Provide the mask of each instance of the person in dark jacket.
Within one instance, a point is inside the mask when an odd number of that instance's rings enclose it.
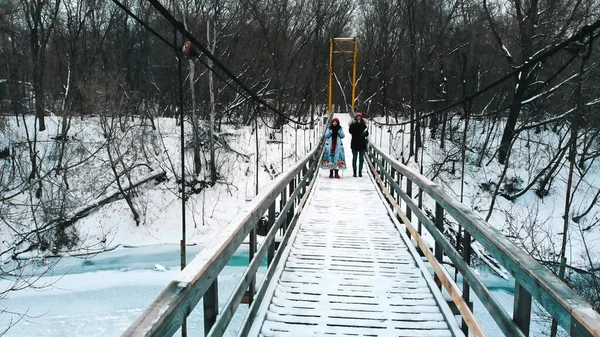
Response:
[[[358,174],[359,177],[362,177],[362,170],[364,162],[364,155],[366,150],[368,133],[367,126],[367,120],[363,117],[361,113],[356,113],[355,117],[350,121],[349,126],[349,131],[352,137],[351,142],[351,146],[353,157],[352,161],[353,167],[353,176],[356,177],[357,175],[357,159],[359,159]]]

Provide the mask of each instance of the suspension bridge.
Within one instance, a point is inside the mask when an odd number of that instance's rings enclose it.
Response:
[[[478,319],[478,310],[487,311],[504,336],[523,337],[530,335],[533,303],[542,308],[570,337],[600,336],[600,314],[550,271],[488,224],[476,213],[447,194],[436,184],[387,155],[374,145],[369,143],[367,153],[368,174],[360,178],[329,179],[327,174],[318,174],[324,145],[322,140],[308,155],[254,198],[245,210],[237,215],[218,236],[185,267],[121,336],[172,336],[179,331],[185,337],[188,316],[195,310],[202,310],[204,336],[231,335],[230,323],[241,305],[247,306],[245,318],[233,335],[241,336],[487,336]],[[281,117],[297,124],[303,124],[278,111],[249,88],[192,35],[158,0],[148,0],[185,40],[212,62],[197,59],[242,96],[261,104]],[[511,274],[515,283],[513,307],[510,313],[497,301],[471,267],[472,243],[483,249]],[[534,65],[540,60],[589,35],[600,26],[598,21],[532,58],[521,66],[473,94],[431,113],[435,114],[464,103]],[[219,273],[244,242],[248,243],[248,267],[224,304],[219,306]],[[332,113],[333,53],[353,53],[352,99],[351,106],[354,111],[358,39],[331,39],[330,45],[328,113]],[[152,29],[117,0],[112,0],[133,18],[177,53],[180,49]],[[444,233],[444,223],[449,220],[459,223],[461,229],[456,240],[460,245],[450,242]],[[257,272],[265,258],[269,267],[259,281]],[[481,308],[473,308],[472,294],[482,303]],[[339,43],[352,43],[352,48],[333,48]],[[431,248],[422,238],[425,234],[435,242]],[[231,81],[226,80],[212,68],[219,68]],[[340,115],[341,124],[345,125],[350,116]],[[262,240],[258,239],[258,230],[264,230]],[[456,277],[446,269],[450,264]]]
[[[568,335],[575,337],[600,336],[600,314],[547,269],[489,225],[474,212],[448,195],[437,185],[388,156],[374,145],[369,145],[367,156],[368,174],[361,178],[345,177],[330,180],[319,168],[323,147],[322,143],[294,167],[277,179],[270,188],[262,192],[175,278],[121,336],[172,336],[185,324],[186,318],[202,300],[205,336],[223,336],[240,305],[248,306],[245,318],[236,335],[244,336],[487,336],[474,311],[471,295],[477,296],[483,305],[479,310],[487,311],[505,336],[530,336],[532,302],[538,303]],[[492,295],[470,266],[471,242],[477,242],[511,274],[515,283],[513,312],[507,312]],[[249,245],[249,265],[224,305],[219,306],[218,274],[245,240]],[[458,222],[464,230],[462,245],[458,250],[443,234],[443,223],[448,217]],[[446,268],[448,259],[461,276],[462,284],[457,284]],[[258,224],[266,217],[268,230],[262,240],[257,240]],[[266,258],[268,267],[261,282],[257,284],[257,270]],[[422,239],[424,232],[436,241],[432,250]],[[347,125],[350,116],[339,115],[342,125]],[[426,195],[428,202],[415,202]],[[351,154],[346,138],[346,153]]]

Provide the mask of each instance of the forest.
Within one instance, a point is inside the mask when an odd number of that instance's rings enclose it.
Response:
[[[223,152],[233,153],[221,133],[223,125],[252,126],[258,118],[272,122],[274,130],[286,126],[311,128],[325,112],[328,98],[330,39],[338,37],[358,37],[357,84],[355,106],[382,132],[401,129],[408,139],[395,156],[418,168],[425,144],[435,144],[444,150],[424,172],[433,180],[466,163],[475,169],[494,166],[493,179],[479,182],[482,190],[487,191],[486,206],[479,210],[489,221],[498,199],[515,203],[532,192],[541,203],[551,194],[562,194],[563,232],[579,237],[600,230],[598,163],[600,152],[600,57],[600,2],[596,0],[240,0],[164,0],[159,2],[200,45],[196,45],[148,0],[0,0],[0,226],[5,244],[0,244],[0,260],[22,260],[13,270],[0,269],[2,275],[18,275],[29,257],[44,251],[60,255],[81,243],[73,223],[96,208],[82,202],[103,195],[102,203],[125,198],[137,226],[145,226],[136,201],[136,186],[150,180],[161,181],[172,177],[182,186],[178,165],[166,164],[171,170],[154,170],[163,135],[156,134],[158,120],[166,118],[185,124],[190,136],[185,145],[192,162],[184,185],[192,192],[225,183]],[[539,245],[522,228],[507,228],[507,235],[576,289],[596,308],[600,308],[600,268],[593,242],[587,242],[584,256],[568,260],[568,235],[562,235],[551,250]],[[350,54],[334,55],[334,112],[350,112],[353,58]],[[81,167],[94,167],[102,172],[91,177],[79,174]],[[543,219],[531,213],[523,215],[534,229]],[[34,285],[29,279],[9,291]],[[60,121],[56,128],[48,128],[48,119]],[[531,145],[544,152],[523,151]],[[230,75],[214,62],[214,58],[229,70]],[[269,105],[259,109],[259,100]],[[103,193],[114,188],[114,196]],[[96,146],[88,146],[93,136]]]

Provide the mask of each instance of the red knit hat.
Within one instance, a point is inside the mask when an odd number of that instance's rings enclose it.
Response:
[[[363,117],[362,113],[356,113],[355,116],[355,118],[362,118]]]
[[[333,123],[333,122],[337,122],[339,124],[340,123],[338,118],[333,118],[332,121],[332,125]]]

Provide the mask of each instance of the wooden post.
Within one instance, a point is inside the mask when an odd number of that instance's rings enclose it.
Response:
[[[396,181],[398,185],[401,189],[402,184],[401,186],[402,178],[402,174],[399,172],[397,172]],[[399,208],[401,204],[401,196],[398,192],[396,196],[396,201],[398,205]]]
[[[284,217],[287,214],[283,214],[283,210],[286,204],[287,196],[287,185],[282,191],[280,197],[280,216]],[[285,233],[286,229],[287,229],[286,225],[285,221],[281,227],[282,232]]]
[[[529,336],[530,330],[531,308],[531,302],[532,298],[530,294],[517,282],[515,282],[514,306],[513,315],[513,320],[521,330],[525,336]]]
[[[412,200],[412,182],[411,180],[407,178],[406,183],[406,193],[408,197],[408,198]],[[407,218],[411,223],[412,221],[412,212],[408,205],[408,203],[406,203],[406,211],[405,211]],[[406,233],[409,238],[411,238],[411,235],[409,230],[407,228]]]
[[[467,266],[470,266],[471,256],[471,237],[470,233],[465,230],[463,245],[463,258]],[[462,296],[465,302],[469,304],[472,311],[472,303],[470,300],[470,286],[467,280],[463,276],[462,288],[462,292],[463,292]],[[468,337],[468,326],[463,317],[462,329],[463,333]]]
[[[206,292],[203,297],[204,319],[204,327],[205,335],[207,335],[212,327],[216,321],[217,316],[219,307],[218,304],[218,276],[213,282]]]
[[[383,167],[382,165],[383,171],[388,172],[388,168],[389,164],[387,161],[383,161]],[[386,178],[388,177],[384,175],[383,177],[385,177],[385,186],[388,191],[390,187],[389,180]]]
[[[257,250],[257,224],[255,224],[253,229],[250,231],[249,238],[249,264],[253,259]],[[252,304],[255,292],[256,284],[256,279],[254,278],[250,283],[247,294],[248,298],[247,302],[249,306]]]
[[[273,202],[269,208],[268,213],[268,220],[267,227],[270,231],[274,223],[275,217],[275,202]],[[269,243],[269,246],[267,254],[267,264],[270,265],[275,253],[275,239],[273,239],[273,241]]]
[[[391,170],[390,175],[391,173],[391,178],[392,182],[394,179],[395,181],[396,171],[392,166]],[[395,199],[394,195],[394,191],[395,192],[393,188],[390,188],[390,195],[392,199]]]
[[[418,208],[422,210],[423,210],[423,200],[422,196],[423,192],[421,188],[419,188],[418,197]],[[422,223],[418,218],[417,229],[418,227],[418,232],[420,232],[422,227]]]
[[[436,202],[435,221],[435,225],[438,230],[443,234],[443,223],[444,211],[443,206]],[[435,258],[443,265],[443,253],[441,245],[436,241],[434,249]],[[439,288],[442,286],[441,281],[437,275],[435,275],[435,281]]]
[[[306,176],[308,172],[308,170],[307,166],[304,166],[302,170],[302,179],[306,180],[307,177]],[[307,184],[305,183],[302,188],[302,190],[300,194],[298,196],[299,199],[303,199],[302,198],[306,192],[306,188]]]
[[[288,195],[289,201],[287,201],[292,203],[292,204],[289,211],[287,215],[287,218],[285,222],[284,221],[286,230],[289,224],[290,224],[294,214],[295,210],[295,206],[296,200],[291,198],[293,193],[294,193],[295,189],[295,178],[290,181],[289,186],[288,193],[290,194]]]

